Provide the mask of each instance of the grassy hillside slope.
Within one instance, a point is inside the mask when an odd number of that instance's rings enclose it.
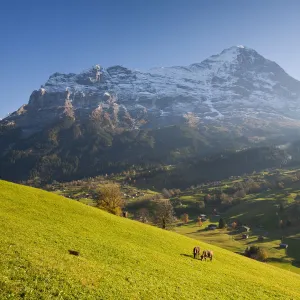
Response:
[[[0,181],[0,299],[119,299],[276,299],[300,299],[299,275],[242,257],[223,249],[200,242],[201,249],[208,248],[214,250],[215,258],[213,262],[204,262],[193,260],[190,256],[192,249],[199,242],[177,234],[111,215],[99,210],[53,194],[31,188]],[[68,254],[68,248],[80,251],[79,257]]]

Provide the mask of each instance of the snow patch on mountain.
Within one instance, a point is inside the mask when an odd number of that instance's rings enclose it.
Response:
[[[257,112],[265,117],[276,118],[275,116],[300,119],[300,82],[287,75],[282,68],[275,63],[266,59],[251,48],[239,45],[223,50],[220,54],[212,56],[199,63],[195,63],[188,66],[181,66],[154,68],[146,72],[130,69],[120,66],[115,66],[100,70],[100,80],[98,80],[96,66],[77,74],[72,73],[68,74],[54,73],[39,91],[33,92],[28,105],[30,109],[43,110],[53,110],[64,105],[66,97],[70,99],[75,110],[93,110],[100,104],[105,102],[112,96],[120,107],[124,107],[131,114],[144,114],[144,119],[150,119],[153,126],[164,124],[171,124],[176,120],[184,120],[184,114],[191,112],[201,119],[221,121],[227,118],[248,116]],[[19,119],[27,117],[25,113]],[[70,95],[66,96],[68,90]]]

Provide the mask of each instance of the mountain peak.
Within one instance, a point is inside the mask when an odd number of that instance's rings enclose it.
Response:
[[[230,52],[236,54],[234,55],[238,55],[242,53],[252,54],[261,56],[257,51],[252,48],[246,47],[248,46],[241,45],[238,45],[234,46],[224,49],[219,55]],[[213,56],[215,56],[214,54]]]
[[[187,66],[178,66],[152,69],[147,72],[138,72],[119,66],[102,69],[99,76],[96,68],[91,68],[79,74],[66,74],[54,73],[39,91],[34,91],[31,96],[27,107],[8,119],[15,120],[17,124],[25,123],[32,130],[36,130],[38,122],[53,122],[49,115],[50,110],[54,117],[59,115],[62,108],[71,100],[75,112],[88,115],[101,104],[107,105],[107,93],[117,100],[119,106],[134,116],[138,115],[148,120],[156,120],[154,124],[173,124],[181,121],[187,112],[193,112],[203,120],[219,120],[225,117],[230,118],[234,115],[246,115],[259,111],[267,114],[271,117],[284,115],[298,119],[300,108],[300,82],[288,76],[280,66],[262,56],[253,49],[241,45],[237,45],[223,50],[221,53],[212,56],[201,62]],[[31,117],[30,112],[40,111],[38,119]],[[43,112],[46,117],[39,117]]]

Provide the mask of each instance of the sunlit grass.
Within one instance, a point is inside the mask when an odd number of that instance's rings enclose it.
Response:
[[[57,195],[26,187],[0,181],[0,234],[1,238],[0,249],[0,299],[167,299],[298,299],[300,292],[299,275],[251,260],[223,249],[170,232],[123,218],[117,217],[75,201],[63,198]],[[194,246],[198,244],[203,248],[215,250],[214,262],[202,262],[191,258],[191,253]],[[68,253],[69,249],[80,251],[79,258]]]

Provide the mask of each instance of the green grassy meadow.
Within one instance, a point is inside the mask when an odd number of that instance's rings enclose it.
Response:
[[[300,247],[300,239],[292,238],[287,238],[283,241],[289,245],[287,250],[279,248],[280,240],[272,234],[263,241],[258,241],[259,232],[251,231],[249,234],[249,239],[242,239],[242,234],[232,232],[226,229],[218,229],[213,231],[205,230],[205,227],[212,222],[206,221],[200,228],[195,222],[191,222],[188,224],[182,224],[174,228],[174,231],[178,233],[198,240],[224,248],[233,252],[243,254],[247,246],[256,245],[265,249],[266,249],[269,255],[267,262],[267,264],[271,265],[300,274],[299,262],[300,260],[300,255],[299,251]]]
[[[171,232],[166,231],[128,219],[114,216],[100,210],[54,194],[23,186],[0,181],[0,234],[1,238],[0,249],[0,299],[211,299],[300,299],[300,275],[235,254],[227,250]],[[202,249],[212,249],[215,255],[213,262],[202,262],[191,257],[192,250],[195,245],[200,245]],[[73,256],[68,253],[69,249],[80,251],[80,256]]]

